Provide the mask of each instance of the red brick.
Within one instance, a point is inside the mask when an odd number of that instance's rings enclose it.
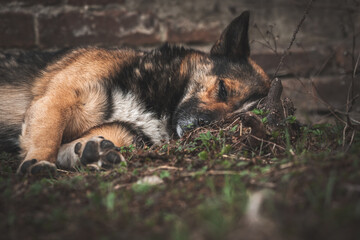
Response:
[[[297,51],[295,52],[290,52],[290,54],[285,57],[283,64],[278,73],[279,75],[283,75],[294,74],[297,76],[306,77],[313,75],[318,72],[322,74],[327,75],[341,74],[341,70],[351,72],[351,65],[350,58],[345,57],[344,61],[347,62],[347,67],[338,64],[337,58],[328,58],[333,55],[331,52],[327,53],[316,51],[306,51],[301,52]],[[251,58],[258,64],[271,76],[275,73],[281,58],[281,55],[277,55],[274,53],[255,53],[251,54]],[[324,62],[328,62],[325,66],[321,66]]]
[[[99,5],[116,4],[122,4],[126,1],[124,0],[68,0],[68,4],[71,5],[79,6],[88,5]]]
[[[91,12],[87,13],[69,12],[60,14],[56,16],[50,16],[44,15],[39,17],[39,37],[41,47],[62,47],[93,44],[100,45],[118,45],[124,43],[129,45],[144,44],[152,44],[156,41],[160,41],[159,35],[156,31],[158,28],[155,20],[148,20],[152,18],[149,14],[142,18],[140,13],[129,13],[117,10],[109,10],[105,11]],[[145,29],[149,28],[149,34],[144,34],[137,30],[138,25],[145,25]],[[152,26],[146,26],[148,21],[153,22]]]
[[[221,33],[221,31],[218,27],[215,27],[211,28],[196,28],[192,29],[176,28],[170,28],[168,32],[168,41],[174,43],[202,43],[200,44],[212,43],[216,41],[219,37]]]
[[[56,5],[60,5],[65,3],[65,0],[23,0],[21,1],[25,3],[25,4],[40,5],[47,6]]]
[[[43,47],[52,47],[54,46],[59,47],[74,46],[84,44],[93,44],[101,40],[99,38],[110,40],[112,34],[115,30],[113,27],[117,25],[115,20],[113,18],[102,16],[95,17],[82,14],[78,12],[70,12],[68,13],[63,13],[56,16],[41,16],[39,19],[39,35],[40,45]]]
[[[0,13],[0,31],[1,35],[0,40],[0,47],[10,48],[13,47],[21,47],[26,48],[35,46],[35,38],[34,23],[33,16],[29,14],[21,13]]]
[[[64,4],[65,2],[65,0],[0,0],[0,4],[6,4],[15,2],[19,4],[21,4],[21,6],[26,6],[39,5],[48,6]]]
[[[15,0],[0,0],[0,4],[7,4],[12,2]]]
[[[159,35],[160,34],[148,34],[136,32],[137,33],[134,33],[128,34],[120,38],[120,43],[125,45],[132,46],[151,45],[155,45],[161,43],[161,39]]]
[[[135,13],[131,14],[127,14],[129,15],[122,17],[121,22],[121,27],[122,27],[126,30],[128,30],[136,27],[139,23],[140,22],[139,15]]]

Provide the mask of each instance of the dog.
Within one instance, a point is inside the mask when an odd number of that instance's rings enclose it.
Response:
[[[91,47],[73,49],[49,53],[24,53],[14,58],[3,54],[0,66],[0,142],[3,150],[20,150],[22,161],[16,172],[21,175],[37,175],[46,172],[55,173],[57,168],[73,169],[80,165],[94,164],[102,168],[112,167],[124,160],[117,148],[122,146],[148,144],[158,144],[172,137],[180,137],[190,129],[207,124],[235,111],[247,111],[269,92],[270,84],[269,76],[250,58],[250,49],[248,36],[249,12],[245,11],[228,25],[211,49],[210,54],[192,49],[167,44],[148,52],[124,48],[110,49]]]

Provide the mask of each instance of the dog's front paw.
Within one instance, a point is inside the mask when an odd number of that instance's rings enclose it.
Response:
[[[102,137],[94,137],[84,143],[79,142],[74,146],[74,151],[80,158],[81,164],[90,167],[97,169],[102,169],[100,168],[108,169],[113,167],[121,162],[125,160],[119,151],[119,150],[111,141],[107,140]]]
[[[56,165],[47,161],[39,161],[35,159],[31,159],[33,160],[24,160],[19,167],[17,171],[17,174],[21,176],[29,175],[30,176],[51,177],[53,177],[57,174],[57,170]]]

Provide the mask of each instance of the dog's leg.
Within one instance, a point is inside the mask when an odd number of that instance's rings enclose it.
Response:
[[[44,96],[31,104],[26,114],[22,129],[22,134],[20,139],[24,160],[20,165],[18,169],[18,174],[24,174],[28,173],[36,175],[47,175],[56,173],[56,169],[55,162],[59,147],[61,143],[64,130],[72,114],[72,112],[66,99],[60,102],[59,99],[49,96]]]
[[[30,105],[27,109],[20,139],[20,143],[24,160],[18,169],[18,173],[23,174],[29,173],[34,174],[44,171],[56,171],[55,164],[61,143],[64,142],[69,142],[82,136],[90,129],[103,123],[107,117],[111,112],[112,103],[111,90],[108,84],[111,78],[117,73],[121,71],[122,67],[130,61],[138,56],[138,53],[134,51],[115,51],[91,48],[72,50],[53,63],[48,65],[33,82],[31,89],[33,99]]]
[[[25,114],[25,119],[22,129],[22,134],[20,138],[21,147],[24,160],[18,169],[18,174],[47,175],[52,174],[57,171],[55,164],[60,146],[62,141],[69,139],[76,139],[92,128],[102,123],[105,112],[104,111],[107,102],[105,89],[95,83],[93,86],[85,83],[83,88],[65,87],[48,90],[45,95],[33,101]]]
[[[125,160],[119,151],[118,147],[130,145],[133,141],[133,135],[125,128],[115,123],[103,125],[90,130],[86,135],[78,139],[67,144],[63,144],[60,148],[57,158],[57,162],[56,163],[59,168],[68,169],[73,169],[80,165],[84,166],[89,165],[97,169],[104,168],[109,168]]]

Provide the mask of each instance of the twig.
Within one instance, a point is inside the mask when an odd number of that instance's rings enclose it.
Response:
[[[266,42],[266,44],[260,41],[254,40],[253,42],[257,43],[273,51],[275,51],[274,47],[273,49],[271,45],[270,47]]]
[[[267,35],[270,35],[272,39],[274,44],[274,49],[276,53],[277,51],[277,45],[276,38],[273,33],[273,27],[271,24],[270,28],[271,26],[271,31],[267,33],[269,34]]]
[[[344,124],[346,124],[346,121],[342,119],[339,115],[346,117],[353,127],[357,129],[360,122],[350,117],[349,113],[340,111],[333,106],[321,97],[317,88],[312,78],[310,77],[313,92],[307,91],[305,92],[309,94],[313,97],[318,101],[326,106],[331,114],[338,120]],[[305,19],[309,11],[314,0],[309,2],[304,14],[298,25],[296,30],[294,32],[293,37],[286,51],[282,55],[278,66],[274,74],[274,79],[280,69],[281,65],[285,65],[288,68],[293,72],[292,68],[285,63],[284,60],[294,41],[296,37],[296,35]],[[272,47],[270,43],[256,25],[254,26],[262,37],[265,43],[259,41],[255,41],[261,44],[272,50],[277,57],[280,54]],[[334,51],[326,60],[318,71],[315,76],[319,75],[328,63],[335,53]],[[360,58],[360,52],[359,54],[352,72],[353,77],[355,78]],[[305,90],[306,87],[302,80],[295,74],[296,81],[297,79]],[[350,102],[354,103],[354,101],[360,96],[356,95],[350,99],[349,97]],[[358,34],[353,34],[353,39],[359,35],[360,33],[356,33]],[[353,43],[354,45],[354,40]]]
[[[287,150],[285,148],[273,142],[263,139],[257,137],[253,135],[251,135],[249,136],[259,141],[262,141],[270,144],[279,148],[283,150]]]
[[[360,52],[359,52],[356,62],[356,63],[353,70],[353,78],[357,77],[356,76],[357,69],[358,65],[360,58],[359,60],[360,56]]]
[[[351,75],[351,81],[348,90],[346,108],[346,121],[347,119],[345,126],[343,130],[343,147],[345,147],[346,133],[347,130],[350,129],[352,130],[352,135],[347,147],[345,151],[349,150],[352,144],[356,129],[352,122],[350,117],[350,113],[352,109],[355,102],[354,93],[354,89],[356,70],[358,65],[359,57],[359,55],[356,61],[355,60],[356,37],[354,24],[351,20],[352,26],[352,34],[353,32],[352,41],[352,53],[351,57],[352,61],[353,72]]]
[[[321,66],[320,68],[315,75],[315,76],[319,76],[321,73],[325,68],[331,59],[332,59],[336,52],[335,51],[331,51],[333,52],[329,55]]]
[[[296,28],[294,32],[291,40],[289,45],[282,55],[279,63],[274,74],[272,79],[275,79],[277,76],[277,74],[281,67],[286,56],[288,55],[289,51],[293,44],[296,38],[297,33],[299,32],[300,28],[305,20],[311,8],[313,3],[316,0],[310,0],[301,20],[300,21]]]
[[[224,130],[228,130],[233,127],[234,124],[240,120],[240,117],[237,117],[232,123],[227,126]]]
[[[114,189],[115,190],[116,190],[130,186],[134,184],[135,183],[126,183],[124,184],[118,184],[113,187]]]
[[[209,170],[200,175],[214,175],[212,176],[221,175],[242,175],[243,173],[243,171],[239,171],[221,170]],[[185,177],[191,177],[199,175],[199,173],[200,172],[187,172],[180,174],[180,176]]]
[[[147,170],[150,172],[154,172],[160,170],[165,170],[163,169],[167,170],[171,170],[182,171],[183,169],[184,168],[172,167],[174,166],[162,165],[164,166],[160,166],[152,169]]]
[[[320,96],[319,92],[312,78],[310,76],[309,80],[310,79],[312,86],[313,90],[317,93],[311,95],[323,104],[327,106],[329,111],[333,114],[333,116],[343,123],[346,124],[346,122],[338,116],[336,112],[334,107]]]
[[[71,172],[66,170],[60,169],[59,168],[55,170],[57,170],[57,172],[66,173],[66,174],[73,173]]]
[[[277,49],[272,47],[270,42],[269,41],[260,30],[258,26],[256,25],[258,24],[254,24],[254,28],[257,29],[258,33],[260,34],[262,38],[266,43],[266,44],[263,43],[259,41],[254,40],[256,41],[254,42],[257,42],[266,47],[270,49],[275,52],[278,52],[275,50]]]
[[[354,139],[355,133],[356,132],[354,128],[352,135],[347,149],[346,148],[346,153],[350,148],[350,147],[352,144]]]

